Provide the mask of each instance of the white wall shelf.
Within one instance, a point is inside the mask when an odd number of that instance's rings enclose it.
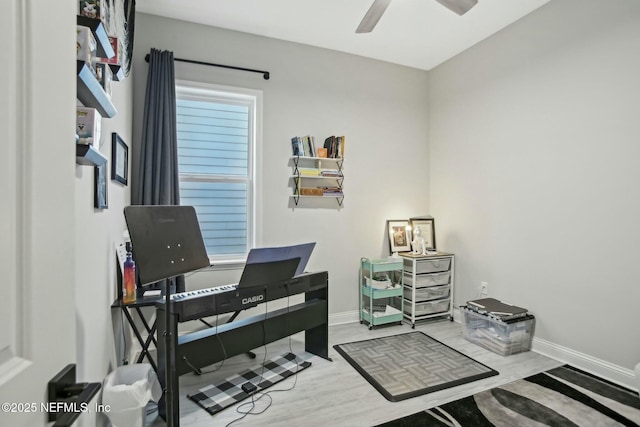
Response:
[[[340,207],[344,201],[343,185],[344,178],[343,171],[343,158],[330,158],[299,156],[291,156],[291,160],[293,164],[293,174],[290,178],[293,182],[293,194],[289,197],[293,199],[296,206],[299,204],[301,199],[335,199]]]

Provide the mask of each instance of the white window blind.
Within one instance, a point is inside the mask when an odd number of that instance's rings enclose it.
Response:
[[[177,104],[177,126],[180,184],[180,204],[194,206],[196,211],[208,254],[213,259],[241,259],[253,245],[253,226],[254,220],[252,212],[253,178],[252,160],[255,135],[255,98],[246,95],[179,84],[176,88]]]

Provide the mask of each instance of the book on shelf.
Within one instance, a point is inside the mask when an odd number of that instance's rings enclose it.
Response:
[[[323,146],[327,151],[327,158],[344,158],[344,146],[345,136],[330,136],[325,139]]]
[[[527,317],[528,313],[527,309],[509,304],[493,298],[481,298],[483,299],[472,300],[467,302],[467,308],[475,312],[493,317],[503,321]]]
[[[302,141],[299,137],[295,136],[291,138],[291,139],[293,155],[296,156],[304,156],[304,150],[303,146]]]
[[[299,174],[302,176],[320,176],[320,170],[316,168],[298,168]]]
[[[320,169],[320,173],[319,174],[320,176],[329,177],[341,177],[343,176],[341,172],[339,170],[335,169]]]
[[[303,136],[302,138],[301,136],[305,156],[309,157],[313,157],[313,153],[312,150],[309,136]]]
[[[292,146],[292,152],[294,156],[309,157],[315,157],[317,152],[316,150],[314,137],[310,135],[301,136],[295,136],[291,138]]]
[[[299,195],[310,196],[323,196],[324,194],[322,189],[321,188],[313,187],[301,187],[299,190]]]
[[[309,152],[311,157],[316,157],[317,152],[316,151],[315,145],[314,138],[313,136],[307,135],[305,138],[307,139],[309,148]]]
[[[328,196],[343,196],[343,192],[342,188],[338,187],[324,187],[323,190],[323,195]]]
[[[295,136],[291,138],[292,148],[292,152],[294,156],[309,157],[343,158],[344,158],[345,136],[331,136],[326,138],[322,147],[316,147],[315,138],[309,134],[304,136]]]
[[[336,158],[337,156],[337,146],[338,142],[336,136],[330,136],[325,139],[324,146],[327,150],[327,157],[330,158]]]

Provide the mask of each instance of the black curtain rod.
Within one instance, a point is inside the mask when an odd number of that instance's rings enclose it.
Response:
[[[177,61],[202,65],[218,67],[237,70],[252,72],[263,74],[263,78],[266,80],[269,80],[271,74],[267,71],[252,69],[240,67],[211,63],[186,59],[174,58],[174,61]],[[149,62],[150,55],[148,53],[145,57],[145,61]]]

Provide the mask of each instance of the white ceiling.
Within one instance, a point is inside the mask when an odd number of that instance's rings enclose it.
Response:
[[[326,48],[422,69],[429,70],[500,30],[548,2],[550,0],[478,0],[478,4],[463,16],[458,16],[434,0],[393,0],[373,31],[366,34],[355,34],[355,29],[374,0],[137,0],[136,11],[163,16],[274,38]]]

